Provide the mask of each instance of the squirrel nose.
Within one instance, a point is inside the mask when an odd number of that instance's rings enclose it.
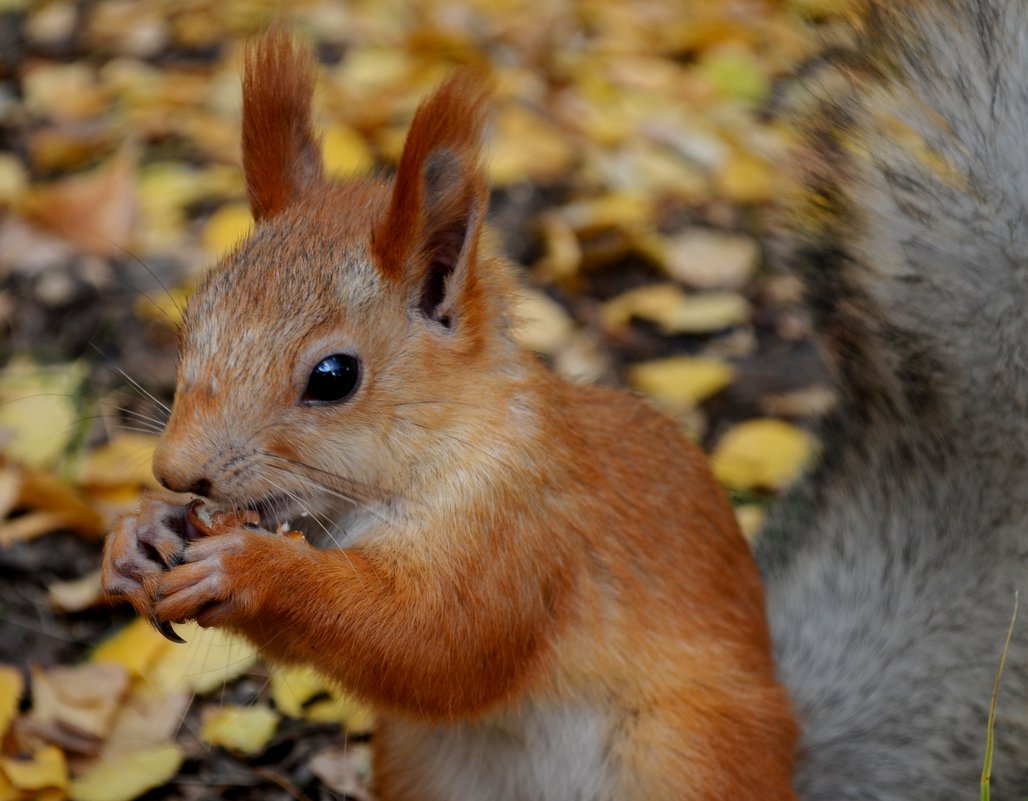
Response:
[[[212,483],[207,477],[200,477],[195,479],[190,482],[186,479],[179,479],[177,476],[174,480],[162,473],[157,473],[155,477],[160,484],[171,491],[181,493],[191,494],[206,498],[210,496],[212,491]]]

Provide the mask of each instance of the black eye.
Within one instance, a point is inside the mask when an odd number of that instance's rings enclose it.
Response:
[[[356,357],[346,354],[334,354],[324,359],[317,364],[310,375],[303,399],[305,402],[320,403],[338,402],[349,396],[357,387],[360,375],[359,362]]]

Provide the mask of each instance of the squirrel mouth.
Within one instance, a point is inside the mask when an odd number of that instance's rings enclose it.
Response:
[[[297,514],[299,503],[292,497],[282,493],[268,496],[250,504],[245,507],[259,515],[261,527],[271,531],[275,531],[283,526],[290,527],[289,519]]]

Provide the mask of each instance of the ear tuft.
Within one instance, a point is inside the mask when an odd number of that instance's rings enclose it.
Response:
[[[436,257],[429,268],[445,272],[454,268],[462,246],[469,235],[475,235],[480,227],[487,187],[479,161],[490,86],[485,76],[469,69],[453,74],[417,111],[410,129],[396,174],[389,211],[375,232],[374,247],[382,270],[390,277],[401,278],[408,260],[420,249],[435,251]]]
[[[242,137],[243,164],[251,208],[256,221],[272,217],[291,204],[304,189],[321,182],[321,148],[314,135],[311,119],[311,104],[315,82],[314,62],[309,50],[296,44],[285,28],[276,25],[247,50],[243,82],[243,114]]]

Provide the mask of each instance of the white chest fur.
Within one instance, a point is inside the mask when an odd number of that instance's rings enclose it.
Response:
[[[389,728],[388,743],[381,743],[398,758],[389,762],[402,768],[404,790],[427,801],[601,801],[614,797],[603,770],[604,724],[594,713],[578,709],[540,709],[533,707],[514,710],[479,722],[447,726],[395,721]]]

